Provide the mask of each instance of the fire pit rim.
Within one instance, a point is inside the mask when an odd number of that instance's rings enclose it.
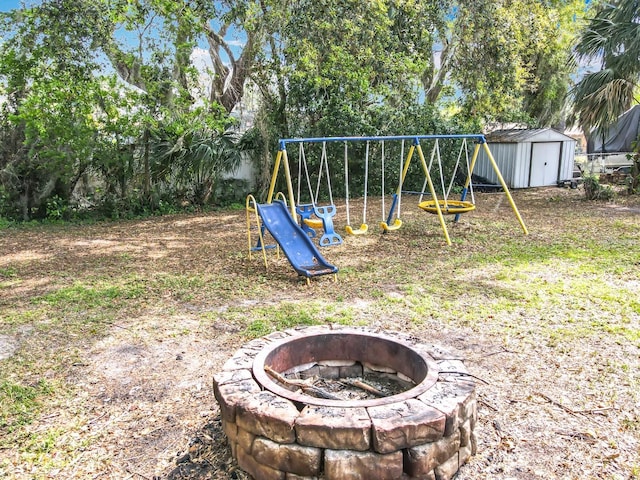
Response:
[[[329,407],[355,408],[379,406],[392,404],[417,397],[431,388],[438,381],[438,365],[431,356],[417,348],[420,344],[411,344],[400,339],[390,336],[357,329],[344,328],[336,331],[331,330],[327,331],[307,332],[286,337],[275,341],[266,346],[255,356],[252,366],[253,376],[262,387],[277,395],[288,399],[299,404]],[[265,363],[272,354],[287,344],[306,339],[310,339],[314,337],[341,336],[347,335],[367,337],[375,341],[394,344],[408,351],[416,361],[422,361],[427,374],[413,387],[401,393],[385,397],[361,400],[335,400],[318,398],[299,392],[295,392],[279,385],[267,374],[264,368]],[[343,360],[343,358],[334,358],[330,360]]]

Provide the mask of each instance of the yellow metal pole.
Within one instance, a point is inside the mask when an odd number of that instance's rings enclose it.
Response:
[[[295,209],[295,202],[288,158],[286,148],[279,150],[276,157],[267,198],[267,203],[273,203],[274,192],[281,162],[284,168],[291,213],[294,218],[296,214]]]
[[[292,218],[296,219],[296,208],[292,182],[290,168],[286,149],[284,148],[282,158],[283,156],[283,164],[285,172],[286,181],[290,207]]]
[[[256,221],[258,228],[259,235],[262,253],[265,267],[265,269],[268,269],[268,266],[266,254],[266,247],[264,237],[261,226],[260,219],[257,207],[257,205],[254,198],[254,205],[255,211]]]
[[[474,151],[472,155],[472,159],[469,168],[468,176],[465,183],[464,188],[467,189],[471,183],[473,170],[474,170],[475,166],[479,153],[480,148],[480,144],[476,144],[474,148]]]
[[[257,228],[258,226],[258,234],[265,266],[265,269],[268,269],[266,254],[266,250],[263,236],[261,226],[260,219],[257,208],[257,203],[253,195],[248,195],[246,201],[247,223],[248,238],[249,254],[249,259],[253,258],[252,257],[252,246],[250,228],[250,217],[251,213],[255,213]],[[253,204],[253,207],[250,205]]]
[[[450,247],[451,242],[446,225],[439,202],[437,198],[435,190],[424,155],[420,145],[418,143],[417,148],[419,157],[421,161],[422,167],[426,177],[431,195],[434,201],[436,207],[437,213],[440,223],[442,229],[447,243]]]
[[[249,260],[253,259],[252,258],[252,250],[251,227],[251,213],[252,213],[250,205],[250,200],[252,197],[252,195],[248,195],[246,199],[245,209],[246,211],[246,221],[247,229]]]
[[[503,178],[492,154],[489,148],[487,143],[483,143],[484,149],[491,164],[505,193],[512,208],[520,224],[525,235],[527,235],[528,231],[507,186]]]
[[[415,150],[415,145],[411,145],[411,146],[407,155],[407,157],[403,170],[401,174],[401,180],[399,183],[398,189],[396,193],[400,196],[402,189],[411,160]]]
[[[267,203],[272,203],[277,178],[280,164],[283,153],[284,150],[278,150],[272,173],[269,190],[267,198]]]

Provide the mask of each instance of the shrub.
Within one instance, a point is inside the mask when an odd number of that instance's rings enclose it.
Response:
[[[52,196],[46,202],[46,218],[50,220],[59,221],[68,220],[70,219],[72,210],[68,202],[57,195]]]
[[[634,144],[635,153],[627,156],[633,163],[630,175],[629,175],[627,188],[629,195],[636,194],[640,194],[640,145]]]
[[[588,200],[602,200],[606,201],[614,199],[615,194],[614,190],[608,185],[604,186],[600,184],[597,176],[593,175],[585,175],[583,186],[584,184],[585,195]]]

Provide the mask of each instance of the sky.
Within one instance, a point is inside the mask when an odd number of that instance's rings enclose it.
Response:
[[[19,0],[0,0],[0,11],[9,11],[20,7],[22,2]],[[26,4],[34,3],[30,0],[26,0]]]
[[[205,42],[194,49],[192,56],[192,60],[201,71],[212,68],[207,50],[208,47]],[[23,4],[29,5],[38,4],[42,0],[0,0],[0,12],[5,11],[9,11],[18,8]],[[228,43],[235,52],[236,55],[240,53],[243,43],[242,39],[235,38],[227,38]],[[591,71],[599,68],[599,64],[597,65],[584,65],[581,70],[585,71],[586,70]],[[585,0],[585,4],[588,5],[592,0]],[[234,35],[231,31],[227,37]]]
[[[204,39],[202,45],[197,46],[192,54],[192,60],[194,64],[201,72],[212,68],[211,61],[207,50],[208,46]],[[23,4],[27,6],[35,5],[41,2],[41,0],[0,0],[0,12],[7,12],[21,7]],[[229,38],[235,35],[231,28],[226,39],[232,50],[237,55],[241,52],[241,48],[244,44],[243,39],[233,38]],[[129,34],[123,31],[123,39]]]
[[[0,0],[0,11],[8,11],[20,7],[21,3],[26,3],[27,5],[35,3],[38,3],[38,0]],[[585,4],[588,5],[592,0],[585,0]]]

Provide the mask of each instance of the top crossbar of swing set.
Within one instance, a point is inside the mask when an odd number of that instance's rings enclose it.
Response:
[[[386,136],[359,136],[337,137],[320,137],[279,139],[280,150],[284,150],[287,143],[306,143],[339,142],[344,141],[348,142],[363,141],[384,141],[413,140],[415,145],[421,140],[450,139],[475,139],[478,143],[482,144],[486,143],[486,137],[482,134],[453,134],[447,135],[443,134],[437,135],[434,134],[430,135],[408,135]]]
[[[292,216],[296,215],[286,149],[287,144],[344,142],[391,141],[403,141],[408,140],[412,141],[412,146],[402,172],[397,194],[394,199],[394,204],[400,193],[408,168],[413,150],[417,149],[421,164],[426,177],[432,198],[433,210],[428,209],[438,216],[447,244],[451,244],[440,203],[437,199],[427,164],[420,146],[420,140],[461,139],[475,140],[476,144],[469,169],[468,176],[463,192],[462,201],[471,181],[471,177],[478,155],[480,147],[482,146],[502,188],[525,235],[528,231],[507,186],[495,160],[487,144],[485,136],[481,134],[432,134],[429,135],[366,136],[293,138],[279,140],[279,150],[269,191],[267,202],[271,202],[274,193],[275,181],[279,167],[281,156],[284,161],[292,212]],[[395,205],[392,205],[387,222],[390,222]]]

